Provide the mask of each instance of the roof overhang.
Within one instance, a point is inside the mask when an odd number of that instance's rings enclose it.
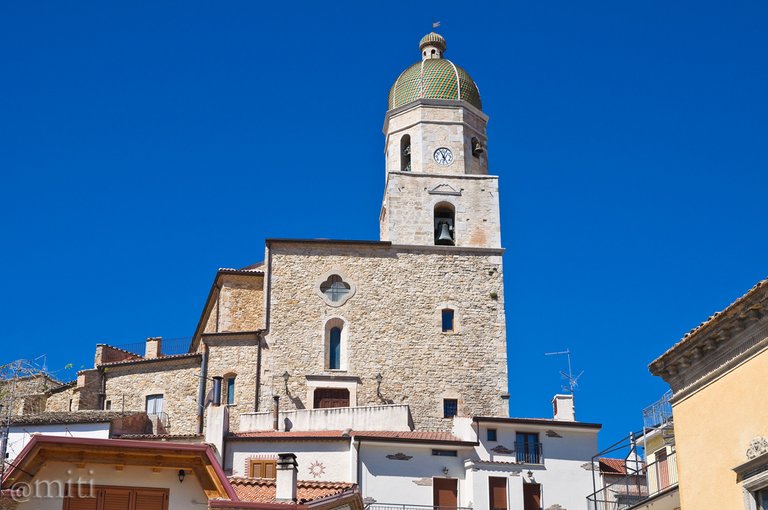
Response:
[[[517,425],[540,426],[546,428],[562,428],[575,429],[598,430],[602,429],[602,424],[596,423],[556,420],[525,418],[486,417],[473,417],[473,422],[480,423],[482,422],[491,423]]]
[[[237,496],[222,470],[210,446],[197,444],[163,443],[130,440],[65,437],[39,435],[33,437],[17,457],[3,480],[3,487],[8,486],[12,489],[19,484],[30,483],[48,462],[66,462],[122,466],[142,466],[166,469],[183,469],[193,471],[208,498],[224,498],[239,502]]]

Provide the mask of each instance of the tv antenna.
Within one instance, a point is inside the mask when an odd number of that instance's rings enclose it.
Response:
[[[561,376],[567,381],[567,385],[562,386],[563,391],[569,391],[573,394],[578,385],[578,379],[583,375],[584,371],[581,371],[578,375],[574,376],[572,371],[571,362],[571,352],[569,348],[564,351],[545,353],[545,356],[564,355],[567,357],[568,369],[567,373],[560,371]]]

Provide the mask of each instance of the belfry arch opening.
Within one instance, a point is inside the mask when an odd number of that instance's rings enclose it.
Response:
[[[442,202],[435,205],[434,212],[434,239],[435,245],[455,245],[455,207],[451,204],[446,202]]]
[[[400,147],[401,155],[401,171],[406,172],[411,172],[411,139],[410,135],[402,135]]]

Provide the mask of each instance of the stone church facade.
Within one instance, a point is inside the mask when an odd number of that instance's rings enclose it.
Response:
[[[238,483],[274,478],[281,454],[291,451],[303,479],[319,482],[354,484],[373,510],[389,510],[411,504],[450,508],[521,508],[525,510],[581,508],[591,488],[592,460],[600,424],[576,422],[572,395],[555,395],[552,419],[510,418],[498,177],[488,172],[486,117],[477,86],[467,72],[443,56],[447,46],[443,37],[431,32],[420,41],[421,60],[400,73],[391,89],[384,125],[385,173],[379,240],[267,239],[262,261],[240,269],[220,269],[215,276],[187,352],[166,354],[161,338],[148,338],[142,355],[109,345],[97,345],[93,368],[79,372],[77,380],[61,386],[33,384],[19,410],[139,412],[152,422],[152,433],[115,434],[110,427],[109,436],[148,441],[205,442],[212,446],[224,471]]]
[[[150,339],[144,357],[104,345],[97,348],[95,368],[81,372],[78,383],[56,398],[58,402],[74,401],[74,409],[117,408],[143,410],[149,396],[162,395],[166,432],[177,434],[201,433],[205,405],[210,401],[213,377],[222,377],[223,391],[230,408],[231,430],[238,430],[238,413],[270,410],[277,395],[283,410],[339,405],[358,406],[408,404],[416,430],[450,430],[452,416],[505,416],[507,412],[507,362],[498,178],[488,172],[486,123],[489,118],[482,112],[478,88],[466,72],[443,57],[445,39],[432,34],[421,43],[422,61],[402,72],[391,89],[385,120],[386,181],[380,217],[380,241],[354,241],[267,239],[263,262],[241,269],[223,269],[218,272],[187,354],[164,357],[160,340]]]

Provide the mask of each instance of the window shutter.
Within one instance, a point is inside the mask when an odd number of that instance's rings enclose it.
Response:
[[[97,510],[98,502],[98,498],[94,497],[86,498],[81,498],[74,496],[76,497],[69,497],[65,498],[64,510]]]
[[[103,490],[104,492],[103,500],[104,502],[102,508],[99,510],[131,510],[131,493],[134,492],[130,489],[107,488]]]
[[[264,478],[275,479],[276,477],[276,464],[275,460],[270,462],[266,462],[264,465]]]
[[[135,510],[167,510],[167,494],[165,491],[155,490],[148,490],[136,489],[136,499]]]

